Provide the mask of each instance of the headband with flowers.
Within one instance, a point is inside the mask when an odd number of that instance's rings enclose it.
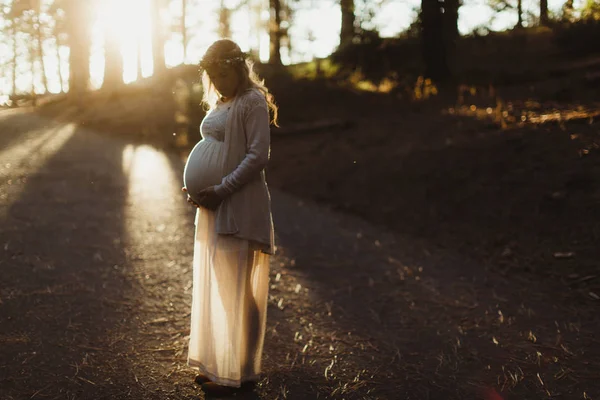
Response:
[[[201,60],[199,64],[200,68],[205,69],[210,67],[219,66],[227,66],[239,64],[244,63],[247,57],[245,53],[238,51],[234,51],[224,55],[218,58],[213,58],[207,55]]]

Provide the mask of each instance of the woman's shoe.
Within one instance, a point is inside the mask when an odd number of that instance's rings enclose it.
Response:
[[[202,374],[198,374],[195,378],[194,380],[196,384],[201,385],[205,383],[211,382],[211,379],[205,375]]]
[[[240,389],[232,387],[219,385],[213,382],[202,383],[202,390],[207,394],[213,396],[229,396],[234,394]]]

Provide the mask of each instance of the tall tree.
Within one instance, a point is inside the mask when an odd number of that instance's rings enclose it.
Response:
[[[231,38],[231,17],[232,11],[225,5],[225,0],[221,0],[219,10],[219,22],[218,35],[222,38]]]
[[[540,25],[544,26],[548,26],[549,25],[548,6],[548,0],[540,0]]]
[[[250,6],[249,19],[250,17],[249,26],[250,30],[249,35],[254,43],[252,46],[251,51],[253,53],[258,57],[260,55],[261,41],[261,33],[268,27],[263,21],[262,16],[263,8],[262,1],[250,0]]]
[[[220,0],[219,14],[219,18],[218,35],[222,38],[232,38],[231,19],[232,15],[251,2],[248,0],[242,0],[238,1],[236,5],[232,7],[228,7],[225,0]]]
[[[443,84],[449,81],[452,76],[456,43],[459,35],[457,22],[458,20],[458,11],[460,4],[460,0],[422,0],[420,17],[421,25],[421,30],[422,52],[426,70],[426,76],[439,84]]]
[[[123,84],[123,60],[119,46],[119,38],[115,31],[109,26],[104,26],[104,56],[105,62],[103,86],[104,89],[112,89]]]
[[[31,5],[33,13],[33,29],[35,30],[35,34],[37,47],[37,57],[40,64],[41,75],[42,79],[43,86],[46,93],[48,92],[48,81],[44,58],[44,51],[43,46],[45,39],[45,35],[43,32],[41,17],[41,0],[30,0]]]
[[[55,55],[57,63],[58,77],[60,88],[60,93],[64,92],[64,78],[62,73],[63,69],[63,64],[60,50],[64,42],[67,42],[63,39],[68,35],[64,12],[60,5],[60,1],[55,1],[48,10],[48,13],[52,20],[51,36],[53,37],[55,45]]]
[[[443,6],[441,0],[422,0],[421,7],[421,34],[423,58],[425,63],[425,72],[427,77],[431,78],[435,81],[445,80],[449,74],[449,70],[443,36]]]
[[[10,38],[11,42],[10,72],[11,80],[11,87],[10,98],[15,99],[17,92],[17,83],[18,49],[19,48],[17,34],[18,31],[17,26],[17,21],[12,12],[11,4],[6,2],[0,3],[0,14],[5,23],[6,33]],[[16,101],[11,101],[11,107],[17,107]]]
[[[55,36],[55,49],[56,53],[55,55],[57,62],[57,72],[60,88],[60,92],[63,93],[64,91],[64,79],[62,71],[63,66],[62,62],[61,53],[60,55],[61,42],[59,36]]]
[[[18,64],[17,60],[18,56],[18,48],[19,50],[17,39],[17,23],[16,19],[12,13],[12,9],[3,7],[0,10],[3,18],[6,22],[8,24],[7,29],[10,36],[11,42],[11,49],[12,51],[10,63],[11,79],[11,96],[14,97],[17,93],[17,68]],[[15,101],[11,102],[12,107],[17,107],[17,103]]]
[[[141,79],[143,76],[142,65],[143,61],[142,50],[142,45],[141,34],[138,38],[136,49],[137,63],[136,67],[137,75],[136,73],[137,79]]]
[[[354,0],[340,0],[341,16],[340,46],[341,47],[346,45],[351,44],[355,34],[355,7]]]
[[[152,44],[154,72],[155,75],[161,75],[165,72],[166,68],[164,47],[165,45],[165,37],[163,24],[161,20],[161,14],[164,8],[165,4],[164,0],[151,0],[151,8]]]
[[[35,83],[36,69],[35,69],[37,54],[37,49],[34,41],[29,41],[26,45],[28,58],[30,69],[31,77],[32,77],[31,81],[30,92],[33,102],[34,107],[37,103],[36,98]]]
[[[269,0],[270,10],[269,35],[270,39],[270,43],[269,64],[278,65],[282,65],[281,55],[282,21],[281,15],[282,11],[282,7],[281,0]]]
[[[61,5],[64,9],[66,20],[66,24],[68,31],[68,42],[70,50],[69,61],[69,92],[71,96],[78,97],[89,89],[90,77],[91,30],[91,18],[92,12],[90,3],[79,0],[61,0]]]
[[[17,77],[17,64],[18,50],[17,37],[16,22],[12,20],[11,25],[12,47],[11,73],[12,87],[12,94],[14,97],[17,93],[17,83],[16,85]],[[16,102],[13,102],[13,105],[16,105]]]
[[[523,28],[523,4],[522,0],[516,0],[516,4],[513,0],[491,0],[489,4],[496,12],[502,12],[508,10],[516,10],[517,16],[517,23],[514,28]]]
[[[444,27],[444,44],[448,66],[449,76],[452,76],[455,63],[457,42],[460,36],[458,26],[459,8],[462,0],[444,0],[444,7],[443,19]]]
[[[181,25],[180,27],[182,35],[183,58],[183,63],[185,63],[187,59],[188,36],[187,25],[187,6],[188,0],[182,0],[182,10]]]
[[[567,0],[564,4],[562,8],[562,20],[568,22],[572,22],[574,15],[574,0]]]
[[[45,67],[43,45],[45,40],[45,36],[42,25],[41,16],[41,0],[14,0],[11,6],[10,16],[13,22],[20,24],[22,32],[29,35],[32,40],[28,42],[27,48],[30,53],[29,58],[31,63],[32,83],[35,79],[35,64],[39,62],[40,68],[40,75],[45,91],[48,92],[48,81]]]

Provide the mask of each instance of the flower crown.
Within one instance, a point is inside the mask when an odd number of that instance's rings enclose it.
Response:
[[[225,54],[218,58],[214,58],[209,55],[205,55],[199,64],[200,68],[205,69],[208,67],[220,66],[218,67],[226,66],[235,65],[244,63],[248,55],[239,51],[234,51]]]

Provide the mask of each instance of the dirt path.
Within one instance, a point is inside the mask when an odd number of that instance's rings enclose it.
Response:
[[[190,300],[193,214],[179,191],[183,160],[145,146],[133,145],[70,125],[62,125],[25,112],[0,113],[0,322],[0,400],[43,399],[195,399],[203,397],[192,381],[194,374],[185,364]],[[574,314],[559,306],[547,307],[556,283],[509,281],[448,251],[434,250],[417,240],[395,234],[354,218],[273,190],[274,212],[279,248],[272,261],[271,288],[263,380],[253,399],[459,399],[492,397],[492,387],[508,399],[560,398],[573,399],[598,396],[599,347],[590,333],[599,328],[586,310]],[[547,293],[538,298],[530,293]]]

